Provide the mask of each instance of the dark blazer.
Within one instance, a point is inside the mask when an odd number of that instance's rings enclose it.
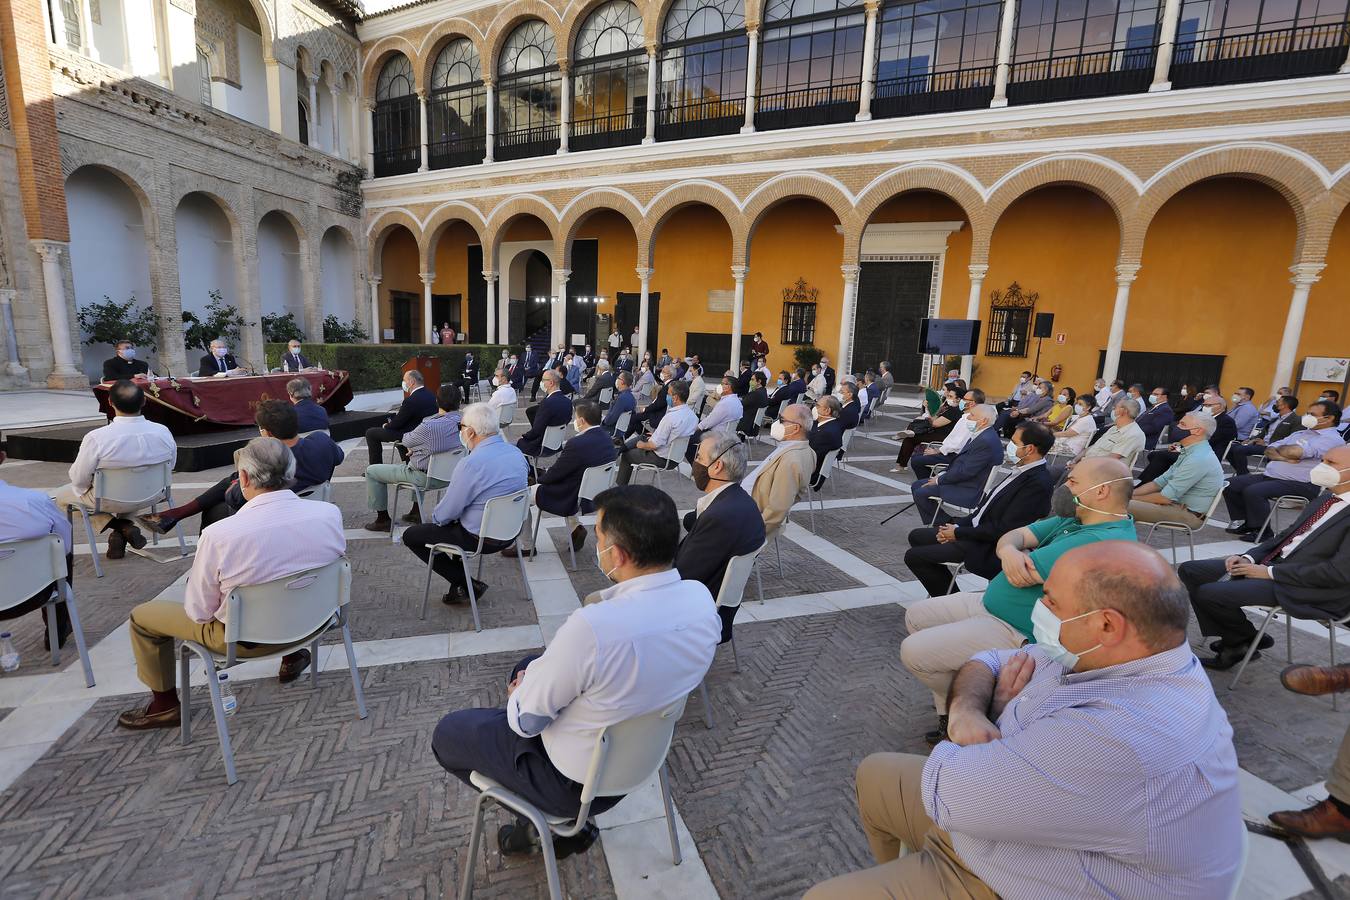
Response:
[[[136,375],[146,375],[149,370],[148,362],[141,360],[126,360],[119,356],[115,356],[103,362],[102,371],[102,381],[112,381],[130,379]]]
[[[559,391],[565,395],[570,395],[574,393],[575,389],[568,376],[565,366],[562,370],[554,369],[558,376]]]
[[[649,424],[654,430],[667,410],[668,404],[668,395],[665,384],[658,382],[656,395],[639,417],[639,421]]]
[[[615,368],[619,371],[626,371],[632,373],[635,369],[635,362],[631,355],[627,358],[620,356],[615,363]]]
[[[282,354],[281,359],[278,364],[278,368],[284,368],[289,365],[289,371],[296,371],[300,369],[309,367],[312,363],[302,354],[293,354],[287,352]]]
[[[1150,450],[1154,448],[1163,432],[1168,430],[1175,420],[1175,414],[1171,405],[1167,403],[1159,403],[1149,408],[1143,415],[1136,418],[1136,423],[1145,434],[1145,448]]]
[[[1005,455],[996,428],[991,427],[983,430],[964,445],[941,475],[938,483],[939,493],[942,499],[954,505],[968,507],[976,505],[982,495],[989,473]]]
[[[746,368],[736,377],[735,390],[737,394],[742,396],[749,392],[751,381],[752,369]]]
[[[1265,428],[1260,430],[1254,437],[1261,437],[1268,444],[1281,440],[1289,436],[1297,429],[1301,429],[1300,414],[1296,411],[1280,419],[1273,420]]]
[[[294,405],[297,416],[299,433],[317,430],[325,430],[329,428],[329,419],[327,411],[321,406],[311,399],[305,399]]]
[[[418,426],[424,418],[437,414],[436,397],[429,388],[422,386],[404,398],[397,412],[392,415],[385,426],[390,431],[405,434]]]
[[[1047,466],[1039,465],[1027,472],[1016,476],[1010,485],[993,497],[985,504],[979,525],[971,525],[974,515],[956,520],[956,537],[965,552],[964,561],[968,570],[985,578],[993,578],[1001,569],[1001,562],[995,554],[996,541],[1004,534],[1046,517],[1049,512],[1050,500],[1055,484],[1055,478]]]
[[[619,418],[626,412],[636,412],[636,399],[631,390],[617,391],[602,422],[602,427],[612,434]],[[630,416],[629,423],[629,429],[633,427],[635,416]]]
[[[198,377],[210,377],[222,371],[215,356],[210,352],[201,357],[199,365]],[[228,354],[224,357],[225,371],[231,370],[237,367],[237,363],[233,355]]]
[[[535,496],[536,504],[541,510],[561,516],[576,514],[578,494],[585,469],[615,461],[617,451],[609,434],[602,427],[593,427],[565,442],[552,465],[538,473],[538,489]],[[593,505],[586,500],[581,509],[582,514],[593,511]]]
[[[556,391],[545,398],[538,406],[532,423],[529,429],[517,442],[516,446],[524,455],[535,456],[541,452],[545,428],[566,424],[572,417],[572,401],[562,391]]]
[[[479,368],[477,359],[467,354],[464,359],[462,375],[462,379],[470,384],[476,384],[479,380]]]
[[[816,451],[817,459],[812,475],[813,482],[818,476],[824,459],[827,454],[842,447],[842,437],[845,429],[842,419],[836,417],[822,424],[818,422],[814,423],[808,435],[809,446]]]
[[[843,406],[839,419],[844,422],[845,429],[856,428],[860,421],[862,409],[860,403],[855,400]]]
[[[696,514],[692,513],[685,519],[688,533],[677,549],[675,565],[682,579],[702,582],[716,600],[730,557],[751,553],[762,545],[765,539],[763,518],[755,502],[738,483],[733,483],[721,491],[702,514],[688,521]],[[719,608],[722,624],[722,643],[730,639],[736,608]]]
[[[834,389],[836,378],[836,372],[832,367],[826,366],[824,370],[825,385],[826,393],[832,393]]]
[[[523,388],[526,378],[526,372],[524,363],[518,357],[516,365],[510,365],[507,372],[510,384],[514,389],[518,391]]]
[[[1338,618],[1350,611],[1350,515],[1342,511],[1331,521],[1323,525],[1307,537],[1287,556],[1272,563],[1275,596],[1281,606],[1293,616],[1301,618]],[[1311,501],[1299,519],[1280,534],[1258,545],[1245,555],[1259,562],[1288,535],[1301,526],[1330,495],[1325,490]]]
[[[742,397],[743,415],[737,427],[738,432],[749,435],[757,434],[758,430],[753,427],[754,420],[759,409],[767,407],[769,402],[766,390],[762,388],[757,388],[748,392]]]
[[[582,399],[594,400],[598,401],[602,391],[606,389],[613,389],[615,386],[615,377],[613,371],[609,371],[598,375],[593,379],[591,387],[587,392]]]

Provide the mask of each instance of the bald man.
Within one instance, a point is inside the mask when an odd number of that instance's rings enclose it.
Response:
[[[1231,726],[1186,641],[1186,594],[1160,554],[1134,542],[1109,541],[1069,550],[1055,564],[1034,611],[1036,644],[1022,650],[981,651],[959,669],[951,694],[950,742],[940,743],[929,756],[877,752],[860,763],[855,780],[861,820],[878,866],[832,879],[808,892],[807,900],[864,897],[924,898],[933,897],[1231,897],[1242,873],[1245,836]]]
[[[1128,509],[1132,491],[1132,475],[1123,462],[1108,456],[1082,459],[1052,496],[1050,517],[1004,534],[995,547],[1002,569],[982,593],[966,592],[927,598],[910,605],[905,616],[908,635],[901,643],[901,660],[932,692],[940,726],[925,737],[932,744],[946,738],[948,721],[948,694],[954,674],[974,653],[989,649],[1017,648],[1033,636],[1032,611],[1058,558],[1075,547],[1107,540],[1136,541],[1136,530]]]
[[[767,536],[772,537],[785,521],[792,506],[809,486],[817,457],[808,440],[811,422],[810,407],[803,403],[785,404],[769,431],[779,446],[743,480],[742,486],[751,495],[762,514]]]

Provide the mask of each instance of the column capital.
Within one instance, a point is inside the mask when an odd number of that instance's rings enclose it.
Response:
[[[640,266],[634,269],[640,280],[648,281],[655,270],[648,267],[642,267]]]
[[[429,97],[429,92],[424,89],[416,91],[416,94],[420,102],[424,104],[426,103]]]
[[[570,69],[571,67],[569,58],[561,57],[557,59],[557,65],[560,73],[564,76],[570,75]]]
[[[43,239],[35,239],[30,241],[33,249],[44,262],[59,262],[62,254],[67,252],[69,244],[65,242]]]
[[[554,273],[555,277],[560,278],[564,283],[570,278],[571,270],[562,268],[555,268]]]
[[[1135,279],[1140,268],[1140,264],[1128,263],[1126,264],[1120,264],[1115,267],[1117,285],[1122,286],[1131,284]]]
[[[660,48],[659,44],[655,42],[652,42],[645,45],[646,54],[650,57],[655,57],[658,53]]]
[[[740,265],[733,265],[731,268],[731,272],[734,280],[738,283],[743,283],[748,273],[748,266]]]
[[[367,97],[362,99],[362,105],[365,110],[372,113],[375,111],[377,104],[374,99]]]
[[[875,17],[879,10],[881,5],[880,0],[865,0],[864,7],[865,15],[870,18]]]
[[[1325,267],[1325,263],[1305,262],[1289,267],[1292,274],[1291,283],[1295,285],[1312,285],[1320,280],[1320,273]]]
[[[319,75],[315,73],[306,73],[305,78],[310,85],[318,86],[317,85],[320,79]]]
[[[494,283],[498,278],[498,272],[486,270],[482,274],[486,283]]]
[[[377,274],[373,275],[369,275],[367,278],[368,283],[374,286],[378,286],[382,281],[382,277]]]
[[[860,266],[855,264],[847,264],[840,267],[844,279],[847,284],[852,284],[856,283],[860,270]]]
[[[435,272],[419,272],[419,278],[425,286],[430,286],[434,283],[436,276]]]
[[[982,281],[985,277],[989,267],[985,264],[972,264],[968,266],[969,277],[973,281]]]
[[[751,20],[747,19],[745,25],[747,31],[747,35],[752,35],[758,38],[758,34],[761,28],[761,23],[756,20]]]

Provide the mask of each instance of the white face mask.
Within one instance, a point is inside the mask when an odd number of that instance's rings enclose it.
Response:
[[[785,440],[785,435],[786,427],[784,423],[780,421],[774,421],[770,427],[770,436],[776,441],[781,442]]]
[[[1315,428],[1318,423],[1318,417],[1317,417],[1309,413],[1303,415],[1300,421],[1304,428],[1309,429]]]
[[[1057,396],[1057,402],[1062,404],[1067,403],[1068,398],[1066,394],[1061,394]]]
[[[979,430],[979,424],[973,421],[967,424],[967,428],[969,432],[974,433]]]
[[[817,407],[812,407],[811,415],[813,420],[820,420],[820,409]]]
[[[1189,390],[1183,387],[1180,391],[1180,395],[1183,397],[1187,397],[1189,394]]]
[[[1035,392],[1039,396],[1043,396],[1047,393],[1045,388],[1041,387],[1037,387]]]
[[[1309,480],[1314,485],[1329,489],[1336,487],[1340,482],[1340,473],[1349,469],[1340,469],[1325,462],[1320,462],[1309,472]]]
[[[293,346],[288,349],[292,355],[299,355],[300,351],[300,346]]]
[[[1243,398],[1239,395],[1231,395],[1231,402],[1236,405],[1242,402]]]
[[[1082,656],[1100,648],[1101,644],[1077,653],[1067,650],[1060,642],[1060,632],[1062,624],[1080,619],[1099,611],[1095,610],[1063,620],[1058,619],[1038,598],[1033,608],[1031,616],[1036,643],[1051,660],[1062,665],[1066,671],[1072,671]]]
[[[120,355],[127,360],[134,360],[136,355],[135,349],[131,347],[127,347],[120,351]]]
[[[1019,462],[1019,446],[1011,442],[1005,447],[1005,459],[1010,464],[1015,464]]]
[[[228,348],[222,347],[217,347],[214,352],[216,357],[223,358],[228,355]]]
[[[617,566],[613,569],[605,571],[602,559],[605,553],[613,549],[613,544],[602,549],[597,548],[596,555],[596,559],[597,565],[608,580],[615,581],[613,577],[614,572],[617,571]]]

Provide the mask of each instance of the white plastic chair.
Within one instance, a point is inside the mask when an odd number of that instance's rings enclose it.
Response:
[[[828,451],[822,462],[819,475],[823,488],[838,460],[840,449]],[[816,534],[815,509],[817,504],[821,503],[823,512],[823,501],[817,496],[820,492],[815,490],[812,486],[808,485],[808,498],[811,521],[811,531]]]
[[[613,388],[605,388],[600,391],[598,397],[599,402],[602,407],[606,407],[612,402],[614,394]]]
[[[685,461],[685,457],[691,436],[686,435],[674,439],[668,445],[665,452],[657,455],[666,461],[663,465],[652,463],[638,463],[633,466],[630,478],[630,483],[636,483],[635,479],[638,471],[647,471],[652,473],[654,483],[664,489],[662,473],[677,469],[680,463]]]
[[[238,781],[217,673],[234,667],[241,661],[238,654],[239,643],[267,645],[267,652],[260,654],[248,653],[247,660],[275,658],[308,646],[311,653],[311,685],[317,689],[320,664],[319,639],[332,628],[340,627],[350,670],[359,718],[366,719],[367,711],[354,652],[346,610],[351,594],[351,565],[345,556],[331,563],[258,585],[236,587],[225,599],[225,654],[219,654],[194,641],[184,641],[179,648],[179,682],[181,690],[181,743],[188,744],[191,737],[191,705],[190,660],[193,653],[203,661],[228,784]]]
[[[609,463],[586,468],[583,473],[579,488],[576,506],[573,515],[579,514],[582,500],[591,501],[599,493],[616,485],[618,462],[614,461]],[[532,558],[537,552],[539,531],[543,513],[536,505],[532,505],[534,521],[532,533],[532,547],[536,549],[531,554]],[[576,567],[575,551],[569,539],[567,543],[571,560],[571,570],[575,571]]]
[[[423,523],[430,521],[427,506],[428,497],[443,491],[448,484],[456,467],[466,455],[465,448],[459,447],[452,450],[435,453],[429,457],[426,478],[426,486],[422,487],[411,481],[402,481],[394,483],[389,512],[390,520],[391,543],[396,543],[398,530],[395,524],[397,520],[397,511],[401,490],[406,488],[412,492],[418,504],[419,514]]]
[[[626,411],[619,416],[615,423],[614,430],[615,434],[621,436],[627,433],[633,415],[632,411]]]
[[[513,422],[517,407],[515,404],[508,404],[499,408],[499,430],[506,431]]]
[[[450,543],[438,543],[430,546],[427,562],[427,574],[423,601],[419,618],[425,619],[431,584],[434,558],[439,553],[458,558],[462,566],[476,632],[482,630],[473,584],[468,565],[469,557],[476,557],[478,562],[475,577],[481,577],[485,542],[489,539],[510,543],[517,540],[523,531],[529,515],[529,490],[523,489],[514,493],[493,498],[486,503],[480,527],[478,548],[471,551]],[[533,596],[525,570],[523,556],[518,553],[517,559],[528,597],[532,603]]]
[[[121,507],[122,512],[108,512],[113,516],[126,517],[147,508],[154,514],[161,503],[172,508],[172,462],[166,462],[123,468],[99,468],[95,470],[93,483],[94,507],[90,510],[78,504],[69,505],[66,510],[68,519],[73,524],[73,514],[77,509],[82,516],[97,577],[104,577],[97,549],[97,539],[91,523],[91,514],[104,513],[103,503],[111,502]],[[181,524],[174,524],[180,548],[180,556],[188,556]],[[151,538],[153,544],[158,544],[158,532],[152,529]]]
[[[541,448],[537,454],[527,457],[537,478],[540,460],[550,451],[554,454],[561,449],[566,437],[567,423],[547,427],[542,438]]]
[[[56,588],[44,603],[52,665],[59,666],[60,658],[56,612],[59,604],[65,604],[71,621],[72,633],[85,675],[87,687],[93,687],[95,682],[72,587],[66,580],[68,573],[64,544],[58,535],[51,534],[29,539],[0,543],[0,581],[4,586],[4,593],[0,603],[0,612],[19,606],[55,582]]]
[[[332,485],[330,480],[296,493],[300,498],[316,501],[331,502]]]
[[[469,900],[473,894],[475,865],[484,826],[484,809],[488,800],[494,801],[528,819],[540,836],[551,900],[562,900],[563,895],[551,835],[569,837],[580,832],[586,825],[592,804],[597,796],[623,796],[638,788],[654,774],[658,775],[674,866],[682,862],[665,762],[675,726],[683,712],[687,698],[681,697],[662,709],[605,727],[598,735],[581,793],[581,805],[575,819],[547,815],[525,799],[476,771],[470,773],[470,782],[479,791],[459,898]]]
[[[716,608],[736,608],[741,605],[749,578],[754,569],[757,558],[767,548],[767,541],[751,553],[733,557],[728,561],[716,600]],[[706,675],[699,688],[704,710],[706,728],[710,729],[714,726],[713,716],[707,691]],[[734,624],[730,640],[736,672],[740,671],[738,651],[735,641]],[[760,600],[763,600],[761,587]]]
[[[1230,691],[1235,688],[1243,672],[1258,648],[1259,643],[1276,614],[1283,615],[1285,619],[1287,659],[1292,664],[1292,617],[1281,607],[1277,605],[1254,607],[1266,614],[1258,631],[1251,643],[1229,686]],[[1320,623],[1329,630],[1329,648],[1330,664],[1332,668],[1336,667],[1337,626],[1345,627],[1350,620],[1350,614],[1335,619],[1325,618],[1312,620]],[[1333,710],[1338,709],[1336,692],[1331,693],[1331,703]]]
[[[841,438],[840,459],[838,465],[842,469],[847,467],[846,460],[847,455],[856,428],[848,428],[844,430]]]
[[[939,502],[935,508],[932,521],[924,524],[931,526],[936,522],[937,515],[944,512],[953,519],[968,515],[972,515],[978,507],[978,500],[976,507],[963,507],[948,503],[939,496]],[[987,497],[997,481],[1000,473],[1004,471],[1004,467],[995,465],[990,471],[986,479],[986,483],[980,495],[980,501]]]
[[[756,412],[751,424],[751,428],[755,436],[742,432],[737,432],[738,436],[745,442],[748,458],[752,460],[754,445],[759,441],[763,431],[763,427],[767,420],[767,407],[760,407]]]
[[[1194,535],[1214,514],[1223,497],[1222,487],[1216,494],[1198,527],[1193,528],[1187,522],[1172,520],[1163,520],[1151,523],[1144,537],[1144,543],[1148,542],[1156,529],[1161,528],[1169,533],[1171,542],[1171,551],[1174,568],[1178,565],[1176,536],[1178,532],[1184,532],[1188,540],[1191,562],[1195,559]]]

